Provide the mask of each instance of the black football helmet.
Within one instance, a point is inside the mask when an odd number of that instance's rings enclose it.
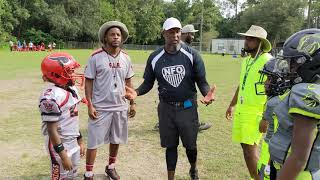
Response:
[[[263,69],[259,71],[260,75],[259,81],[255,84],[256,94],[259,95],[267,95],[268,97],[272,97],[284,94],[291,86],[289,78],[287,76],[289,69],[288,64],[286,61],[282,61],[275,58],[271,58],[264,66]]]

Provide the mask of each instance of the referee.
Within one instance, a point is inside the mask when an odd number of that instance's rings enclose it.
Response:
[[[158,82],[158,91],[160,101],[158,107],[158,114],[161,146],[166,148],[166,159],[168,175],[168,180],[173,180],[178,156],[177,152],[177,148],[179,144],[179,136],[186,149],[186,153],[191,167],[189,172],[191,179],[199,179],[196,163],[197,159],[197,137],[199,125],[197,108],[196,83],[201,92],[204,97],[201,102],[207,105],[211,104],[214,99],[214,94],[215,86],[211,90],[206,79],[205,67],[201,57],[197,51],[185,44],[181,43],[181,23],[175,18],[170,17],[164,22],[162,34],[165,40],[165,45],[151,54],[148,59],[144,74],[144,81],[136,91],[126,87],[127,92],[126,95],[129,99],[146,94],[151,90],[156,79]]]

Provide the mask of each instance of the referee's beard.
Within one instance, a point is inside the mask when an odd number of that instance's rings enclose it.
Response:
[[[179,40],[178,43],[166,43],[165,46],[165,50],[170,53],[174,53],[180,50],[181,46],[181,42]]]
[[[121,46],[121,42],[117,42],[111,41],[113,42],[108,42],[106,43],[106,47],[111,47],[109,48],[115,49],[119,48]]]

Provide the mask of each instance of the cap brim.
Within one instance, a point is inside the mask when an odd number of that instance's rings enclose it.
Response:
[[[162,29],[166,31],[174,28],[183,29],[181,27],[171,27],[167,28]]]
[[[178,29],[182,29],[179,27],[169,27],[171,28],[164,29],[162,30],[167,31],[171,29],[177,28]]]

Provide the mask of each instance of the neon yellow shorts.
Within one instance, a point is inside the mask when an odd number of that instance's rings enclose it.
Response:
[[[259,131],[259,124],[261,120],[262,116],[257,113],[245,113],[238,111],[236,111],[234,115],[233,123],[232,136],[232,140],[237,143],[242,143],[252,145],[256,144],[258,145],[262,136],[262,135]]]

